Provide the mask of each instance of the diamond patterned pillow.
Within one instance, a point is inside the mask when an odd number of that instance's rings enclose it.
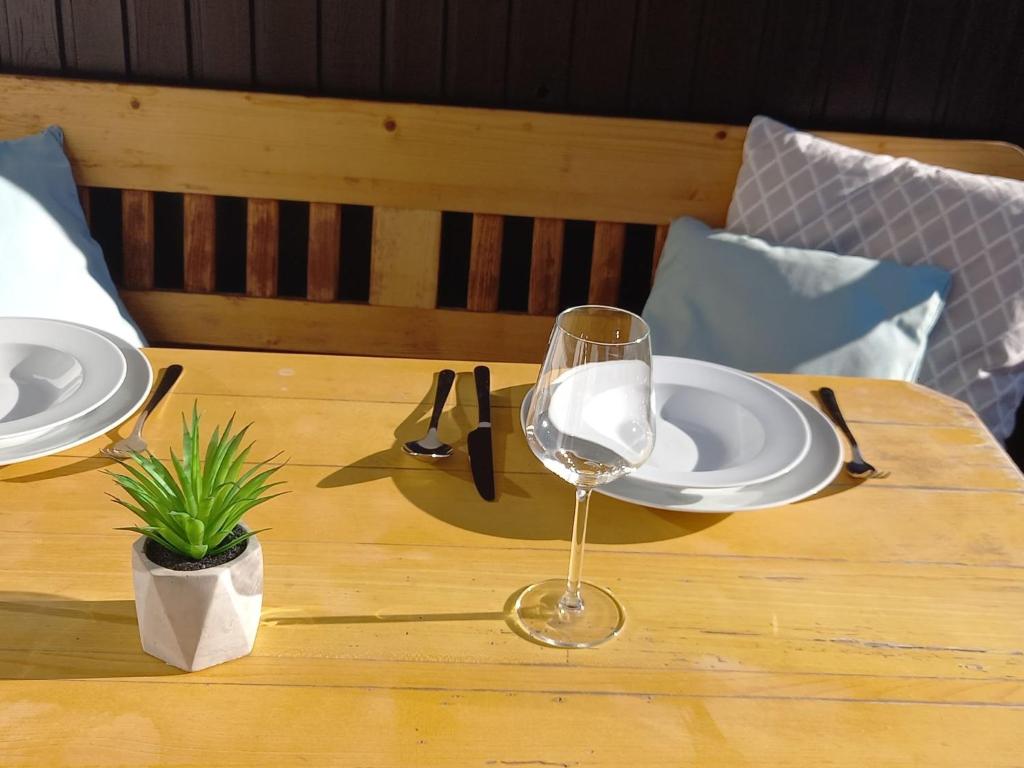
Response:
[[[1024,396],[1024,182],[954,171],[910,160],[862,152],[796,130],[763,116],[753,119],[745,141],[742,166],[728,214],[727,229],[782,244],[895,261],[908,265],[927,263],[947,269],[954,276],[945,311],[932,334],[919,379],[925,385],[970,403],[997,437],[1006,438],[1013,429],[1016,409]]]

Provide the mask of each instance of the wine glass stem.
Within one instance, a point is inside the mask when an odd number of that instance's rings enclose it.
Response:
[[[589,488],[577,487],[573,532],[573,536],[566,590],[559,602],[560,610],[572,613],[583,612],[584,606],[580,591],[583,557],[591,492]]]

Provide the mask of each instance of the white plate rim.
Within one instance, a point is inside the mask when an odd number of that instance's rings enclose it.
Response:
[[[698,368],[704,368],[738,379],[770,393],[772,400],[785,404],[785,413],[789,416],[795,416],[799,426],[802,440],[800,450],[790,457],[787,463],[781,464],[771,471],[739,482],[725,474],[734,470],[716,470],[708,472],[688,472],[684,475],[701,475],[700,481],[687,486],[682,483],[667,482],[645,477],[642,482],[659,485],[666,488],[688,487],[710,489],[734,488],[740,486],[749,486],[769,481],[786,474],[804,459],[810,448],[810,428],[806,418],[797,406],[790,401],[784,394],[758,377],[731,367],[692,358],[685,358],[674,356],[657,355],[652,358],[653,385],[679,383],[659,378],[659,371],[664,371],[669,366],[685,365]]]
[[[55,407],[8,422],[0,425],[0,441],[8,445],[31,437],[44,431],[49,432],[98,408],[110,399],[122,385],[127,374],[127,362],[123,353],[113,341],[90,327],[50,318],[12,317],[0,317],[0,326],[12,323],[25,323],[37,334],[53,337],[62,330],[71,329],[72,334],[80,334],[79,338],[96,342],[97,348],[107,357],[102,360],[91,359],[52,341],[45,342],[50,348],[73,356],[86,371],[98,372],[102,377],[116,368],[116,375],[110,376],[100,389],[101,395],[83,387],[66,400]],[[7,431],[14,425],[18,426],[17,430]],[[42,344],[41,339],[30,343]]]
[[[126,377],[111,399],[98,408],[86,414],[85,419],[94,419],[105,411],[114,407],[110,403],[135,382],[129,382],[128,378],[133,362],[137,369],[135,373],[144,375],[137,392],[111,412],[96,422],[101,426],[90,427],[84,432],[60,433],[68,428],[67,424],[47,432],[38,439],[9,447],[13,458],[6,457],[4,449],[0,449],[0,466],[12,465],[55,454],[76,447],[110,431],[131,417],[143,403],[149,394],[153,381],[153,369],[149,361],[141,351],[112,333],[80,324],[68,323],[93,331],[115,344],[126,359]],[[18,455],[16,449],[28,449],[36,446],[35,450]]]
[[[715,508],[712,501],[710,506],[691,504],[668,505],[653,503],[610,490],[609,486],[598,486],[595,491],[615,499],[645,507],[677,512],[689,512],[699,514],[716,514],[753,511],[789,505],[806,499],[818,493],[829,485],[841,471],[845,457],[839,433],[828,419],[807,399],[774,382],[759,379],[789,398],[800,401],[821,429],[824,445],[815,445],[815,450],[830,450],[834,457],[826,472],[819,476],[816,482],[797,493],[760,503],[750,503],[734,507]],[[715,489],[715,494],[706,499],[727,498],[731,492],[753,489],[762,493],[770,490],[773,481],[766,482],[736,487],[732,489]],[[533,391],[532,386],[524,396],[520,409],[521,428],[525,431],[526,410]],[[639,478],[622,478],[644,483]],[[798,465],[791,472],[800,471]],[[812,430],[812,444],[814,439]]]

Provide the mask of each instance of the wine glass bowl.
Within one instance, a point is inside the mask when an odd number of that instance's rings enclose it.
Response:
[[[655,442],[649,328],[639,316],[624,310],[599,305],[569,308],[556,318],[546,357],[533,392],[526,423],[526,438],[532,450],[550,471],[576,487],[576,508],[568,578],[553,579],[529,586],[520,593],[514,605],[514,619],[519,630],[545,644],[561,647],[589,648],[615,636],[624,624],[624,612],[613,596],[604,589],[581,581],[582,559],[591,489],[632,472],[648,458]]]

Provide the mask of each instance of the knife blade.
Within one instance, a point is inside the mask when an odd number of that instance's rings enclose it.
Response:
[[[483,499],[490,501],[495,500],[495,488],[493,462],[492,433],[490,415],[490,372],[487,366],[478,366],[473,369],[476,386],[479,412],[478,427],[468,434],[468,449],[473,479],[477,489]]]

